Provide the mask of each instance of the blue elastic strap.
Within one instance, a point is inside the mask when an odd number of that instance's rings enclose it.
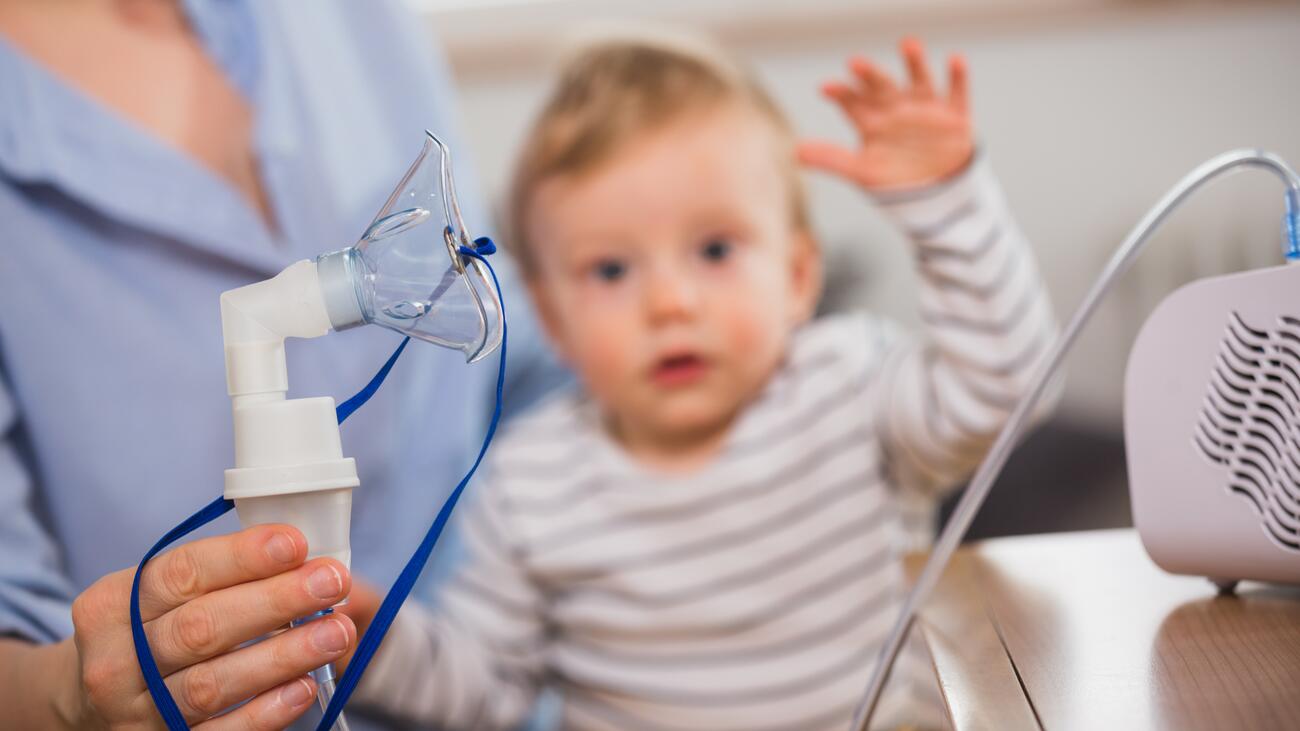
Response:
[[[234,505],[233,501],[219,497],[175,527],[161,538],[143,557],[134,576],[130,600],[130,619],[137,658],[147,686],[157,708],[169,729],[176,731],[188,728],[181,713],[167,689],[150,650],[143,626],[139,605],[140,580],[145,564],[155,555],[170,544],[229,511]]]
[[[401,606],[414,586],[461,494],[481,463],[495,434],[501,416],[507,349],[507,328],[504,303],[496,273],[485,257],[497,250],[490,238],[483,237],[474,241],[474,249],[462,246],[459,250],[462,255],[482,262],[488,270],[497,289],[501,313],[502,337],[493,413],[486,435],[474,463],[445,502],[426,536],[393,585],[358,646],[330,704],[317,727],[317,731],[329,731],[355,688]],[[147,687],[159,712],[170,731],[188,731],[189,727],[166,686],[152,654],[143,626],[139,605],[139,592],[142,572],[148,561],[167,546],[232,509],[235,502],[219,497],[168,532],[143,557],[134,575],[130,600],[130,617],[135,652]],[[408,336],[399,345],[374,378],[359,392],[336,408],[337,421],[341,424],[377,391],[409,341]]]
[[[336,407],[336,415],[337,421],[340,425],[354,412],[367,402],[381,386],[393,366],[411,339],[407,335],[379,371],[365,387],[355,395]]]
[[[497,289],[501,311],[502,336],[493,413],[483,443],[473,464],[444,503],[431,527],[389,591],[361,640],[353,657],[337,686],[336,691],[317,727],[317,731],[329,731],[356,687],[402,605],[412,590],[463,491],[481,463],[495,434],[501,417],[508,342],[507,318],[497,275],[484,257],[496,249],[490,239],[482,238],[475,240],[475,250],[462,246],[459,251],[462,255],[482,262],[487,268]]]

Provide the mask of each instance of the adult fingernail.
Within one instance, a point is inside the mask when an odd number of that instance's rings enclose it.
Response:
[[[310,594],[317,599],[331,599],[339,595],[342,590],[342,578],[338,571],[331,565],[327,564],[316,569],[307,579],[307,587]]]
[[[289,563],[293,561],[296,556],[296,548],[292,539],[287,535],[283,533],[275,533],[268,540],[266,544],[265,549],[269,556],[275,561],[279,563]]]
[[[314,648],[318,651],[324,653],[335,653],[346,649],[348,641],[347,631],[339,620],[331,618],[325,618],[315,622],[312,630],[311,641]]]
[[[279,694],[279,699],[281,703],[288,707],[293,708],[299,707],[308,703],[313,699],[313,693],[311,687],[305,679],[300,678],[294,682],[282,688]]]

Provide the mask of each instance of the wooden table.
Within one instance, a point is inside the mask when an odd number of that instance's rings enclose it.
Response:
[[[1133,530],[1119,530],[994,539],[960,549],[916,624],[930,653],[953,727],[964,729],[1300,729],[1300,588],[1242,584],[1236,596],[1218,597],[1207,580],[1166,574],[1150,561]],[[912,560],[908,570],[919,571],[920,561]]]

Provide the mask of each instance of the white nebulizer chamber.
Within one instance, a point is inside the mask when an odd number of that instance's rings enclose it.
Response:
[[[233,501],[243,527],[277,522],[296,526],[308,542],[308,559],[327,555],[350,567],[350,525],[352,490],[360,485],[354,459],[344,458],[333,397],[286,399],[288,386],[284,344],[285,337],[317,337],[329,332],[330,326],[316,261],[299,261],[271,279],[222,294],[221,303],[228,390],[232,403],[236,465],[225,472],[224,498]],[[334,669],[328,665],[314,672],[321,707],[327,707],[335,687]],[[348,723],[340,715],[335,731],[349,731]]]
[[[297,262],[273,279],[226,293],[220,298],[226,347],[227,385],[231,397],[235,444],[235,467],[225,472],[225,497],[233,502],[244,526],[268,523],[289,523],[304,531],[311,557],[330,556],[348,564],[351,492],[359,483],[354,460],[343,457],[333,398],[285,399],[288,388],[284,337],[318,337],[330,329],[314,261]]]
[[[271,523],[289,523],[304,531],[311,557],[328,556],[350,566],[349,530],[353,488],[360,485],[353,459],[343,457],[333,398],[319,397],[246,405],[234,408],[236,467],[226,473],[226,497],[235,501],[238,515],[244,526]]]

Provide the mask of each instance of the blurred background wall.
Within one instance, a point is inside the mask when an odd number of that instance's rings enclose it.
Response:
[[[969,57],[976,128],[1023,229],[1033,241],[1059,316],[1065,321],[1117,243],[1166,189],[1191,168],[1218,152],[1245,146],[1266,148],[1300,164],[1300,2],[1081,0],[732,0],[660,0],[656,3],[585,0],[409,0],[448,52],[461,94],[463,123],[483,187],[498,207],[521,136],[546,89],[559,47],[585,27],[601,22],[678,24],[711,33],[756,68],[803,135],[851,141],[850,129],[816,91],[822,81],[843,74],[845,58],[856,52],[884,62],[897,73],[896,42],[903,34],[916,34],[928,43],[936,65],[952,50]],[[1279,263],[1280,186],[1262,172],[1222,180],[1194,198],[1170,220],[1091,324],[1070,358],[1067,391],[1056,417],[1020,450],[976,527],[974,535],[1125,525],[1129,522],[1121,434],[1121,391],[1126,355],[1140,325],[1156,302],[1179,285],[1209,274]],[[867,306],[916,325],[910,256],[905,244],[857,190],[823,176],[809,176],[815,222],[831,262],[826,308]]]

